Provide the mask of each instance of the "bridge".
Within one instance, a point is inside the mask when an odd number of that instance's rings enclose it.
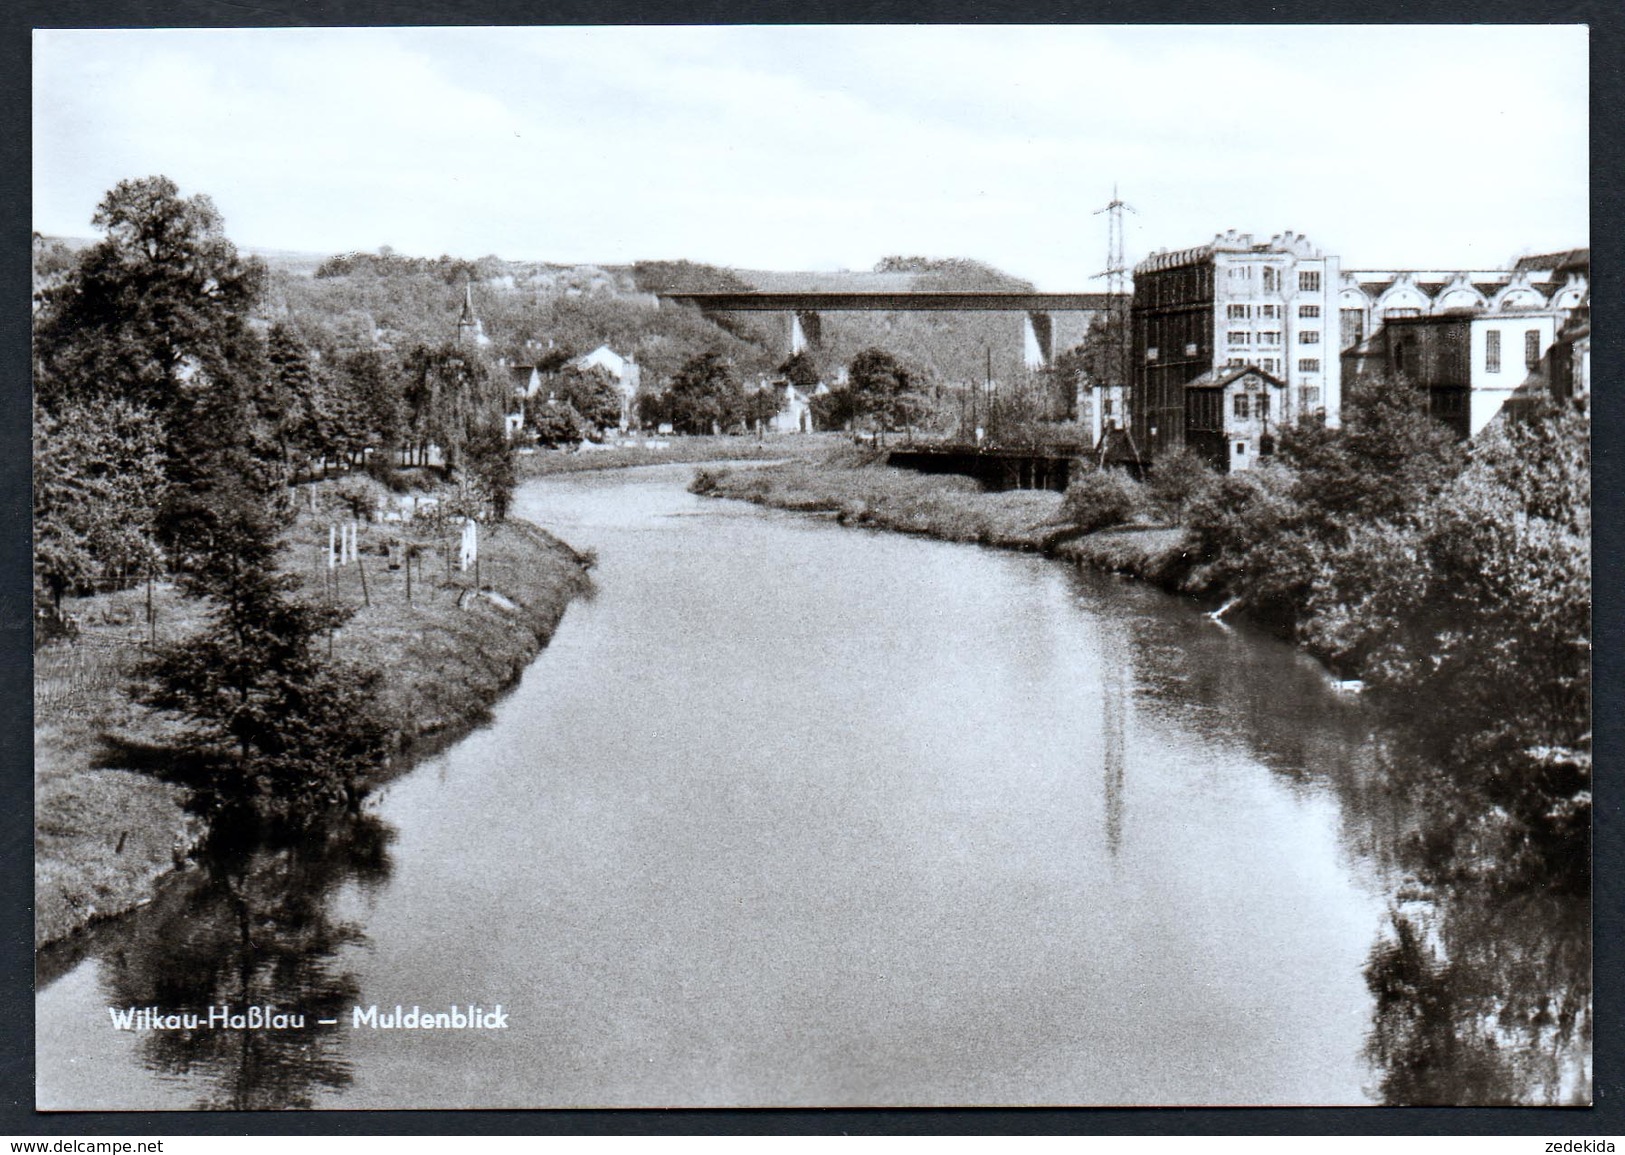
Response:
[[[1023,333],[1026,364],[1034,369],[1050,367],[1056,352],[1056,314],[1079,322],[1072,345],[1078,342],[1095,316],[1107,313],[1117,298],[1107,293],[1042,293],[1015,291],[974,290],[970,291],[732,291],[658,292],[660,300],[690,305],[704,312],[767,312],[787,315],[790,353],[821,344],[822,314],[830,312],[992,312],[1024,315]]]

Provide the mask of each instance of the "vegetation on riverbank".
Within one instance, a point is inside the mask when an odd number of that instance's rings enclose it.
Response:
[[[1146,486],[1107,474],[1085,473],[1067,494],[981,493],[969,479],[921,475],[884,467],[874,458],[843,450],[822,461],[736,472],[700,470],[693,491],[788,509],[833,512],[843,522],[1048,553],[1205,598],[1219,613],[1242,613],[1298,641],[1405,723],[1423,758],[1446,768],[1445,778],[1468,794],[1453,805],[1476,816],[1447,837],[1477,841],[1476,861],[1528,860],[1551,884],[1570,889],[1588,884],[1591,787],[1589,672],[1590,548],[1589,427],[1585,414],[1562,409],[1503,418],[1465,449],[1425,414],[1419,394],[1403,381],[1378,380],[1350,389],[1341,429],[1309,424],[1281,429],[1276,462],[1223,477],[1184,468]]]
[[[504,424],[509,382],[470,350],[452,346],[411,350],[405,377],[390,378],[375,348],[325,360],[285,324],[262,324],[265,268],[233,247],[211,202],[158,177],[122,182],[99,205],[94,223],[107,234],[40,287],[35,313],[35,577],[38,704],[38,937],[42,942],[149,897],[154,879],[183,861],[209,827],[234,830],[239,849],[272,828],[291,838],[358,803],[411,740],[475,720],[548,637],[571,596],[584,588],[583,561],[539,531],[502,524],[517,479]],[[472,522],[484,540],[473,571],[451,562]],[[401,471],[395,461],[439,458],[434,470]],[[329,569],[339,527],[352,547]]]
[[[371,722],[382,729],[391,756],[373,778],[400,770],[415,745],[474,726],[549,639],[570,602],[589,587],[583,559],[563,543],[526,522],[509,522],[481,527],[479,577],[454,565],[458,537],[448,522],[359,520],[360,563],[338,568],[329,583],[325,563],[329,524],[353,514],[358,492],[376,499],[379,486],[320,483],[284,539],[278,558],[279,572],[303,580],[304,593],[352,612],[332,636],[334,656],[380,674]],[[96,919],[130,909],[150,899],[163,876],[182,865],[209,828],[195,807],[197,782],[175,722],[136,704],[125,691],[148,637],[145,590],[134,589],[71,600],[77,633],[41,651],[39,667],[48,672],[36,700],[36,946],[55,941]],[[165,582],[154,588],[152,633],[159,643],[184,646],[204,628],[205,606]],[[407,600],[406,556],[412,568],[411,601]]]
[[[765,436],[646,436],[632,443],[585,449],[546,449],[516,456],[518,474],[525,478],[653,465],[705,463],[728,461],[772,461],[819,458],[846,440],[846,435],[838,433],[819,434],[769,434]],[[643,442],[653,442],[664,447],[652,448]]]
[[[1059,520],[1061,496],[1053,493],[1027,491],[996,494],[984,493],[971,479],[952,476],[931,476],[885,467],[882,453],[841,446],[818,461],[795,462],[744,471],[700,469],[690,489],[699,494],[734,498],[783,509],[834,514],[843,524],[862,525],[935,537],[944,540],[998,545],[1007,548],[1040,550],[1053,535],[1067,529]]]

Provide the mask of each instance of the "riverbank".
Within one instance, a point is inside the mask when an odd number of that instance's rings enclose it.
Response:
[[[166,875],[183,867],[208,830],[187,808],[188,791],[165,778],[174,725],[131,702],[124,689],[149,634],[161,642],[185,636],[200,624],[207,609],[165,584],[153,590],[154,627],[148,629],[144,588],[79,600],[72,609],[81,622],[78,637],[37,657],[35,738],[36,860],[35,947],[57,941],[96,921],[145,904]],[[449,523],[361,521],[359,563],[336,569],[331,596],[357,610],[332,640],[334,654],[380,672],[383,721],[394,738],[396,772],[424,740],[445,738],[481,722],[493,702],[548,642],[570,602],[588,588],[587,561],[558,539],[523,521],[481,528],[479,577],[450,563],[460,536]],[[282,568],[305,579],[307,589],[323,590],[325,566],[315,564],[335,515],[321,499],[318,512],[306,508],[291,532]],[[402,555],[415,546],[410,602]]]
[[[732,461],[806,459],[822,456],[847,440],[845,433],[819,433],[815,434],[771,434],[761,438],[754,436],[692,436],[674,435],[649,437],[635,445],[609,445],[587,449],[542,449],[516,457],[521,480],[560,474],[667,464],[686,464]]]
[[[843,524],[860,525],[954,541],[1041,553],[1102,571],[1127,574],[1173,592],[1182,592],[1191,569],[1186,533],[1179,527],[1137,525],[1111,528],[1084,535],[1064,519],[1062,495],[1046,491],[984,492],[972,479],[950,475],[926,475],[884,466],[877,454],[848,451],[833,454],[825,461],[797,462],[742,471],[699,469],[692,490],[702,495],[731,498],[780,509],[833,514]]]

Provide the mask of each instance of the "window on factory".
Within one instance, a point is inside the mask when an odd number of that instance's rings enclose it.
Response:
[[[1306,410],[1316,407],[1320,404],[1320,388],[1316,386],[1301,386],[1299,392],[1300,406]]]
[[[1257,403],[1257,414],[1260,419],[1268,419],[1270,415],[1270,395],[1266,392],[1258,395],[1256,399]]]
[[[1246,457],[1247,447],[1245,442],[1236,442],[1234,445],[1234,453],[1237,458]]]
[[[1245,394],[1236,394],[1233,398],[1233,414],[1238,419],[1248,419],[1251,414],[1250,397]]]
[[[1486,333],[1485,364],[1485,373],[1499,373],[1501,369],[1501,332],[1497,330],[1491,330]]]
[[[1342,347],[1346,349],[1360,342],[1364,338],[1365,315],[1363,309],[1356,308],[1340,310],[1341,338]]]
[[[1266,319],[1277,319],[1282,315],[1280,306],[1273,304],[1264,304],[1259,306],[1259,317]]]
[[[1228,268],[1228,275],[1231,280],[1246,280],[1250,279],[1251,270],[1250,266],[1242,265],[1233,265]]]
[[[1525,360],[1526,368],[1533,369],[1539,364],[1540,356],[1540,332],[1536,330],[1527,330],[1525,334]]]
[[[1146,348],[1145,357],[1148,362],[1158,360],[1158,347],[1150,346]]]
[[[1195,357],[1199,356],[1199,345],[1195,342],[1188,342],[1184,347],[1184,353],[1187,358]]]
[[[1299,292],[1319,292],[1321,287],[1321,275],[1318,271],[1310,272],[1299,272]]]
[[[1320,344],[1320,330],[1308,329],[1310,330],[1300,330],[1297,343],[1305,345]]]
[[[1279,359],[1273,358],[1267,358],[1262,360],[1260,367],[1265,371],[1272,374],[1280,373],[1280,363]]]
[[[1318,373],[1320,370],[1320,360],[1316,358],[1302,358],[1298,360],[1298,371],[1301,373]]]
[[[1249,318],[1250,314],[1250,306],[1246,304],[1229,304],[1227,307],[1227,318],[1233,320],[1245,320]]]
[[[1242,330],[1232,330],[1227,333],[1227,342],[1233,345],[1249,345],[1251,342],[1251,335],[1250,331]]]
[[[1279,291],[1281,287],[1281,270],[1271,267],[1264,267],[1263,272],[1263,290],[1268,291]]]
[[[1260,332],[1259,337],[1259,344],[1264,345],[1279,345],[1281,342],[1281,333],[1278,331],[1267,331]]]
[[[1113,415],[1113,398],[1107,397],[1102,399],[1102,416],[1109,417]]]
[[[1247,359],[1243,357],[1229,357],[1226,363],[1227,368],[1245,367],[1248,363]]]
[[[1306,305],[1299,305],[1298,312],[1298,318],[1318,318],[1321,314],[1321,309],[1319,305]]]

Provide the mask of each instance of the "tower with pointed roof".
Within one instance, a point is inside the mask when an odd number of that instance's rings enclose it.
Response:
[[[490,340],[484,332],[482,323],[475,312],[472,300],[472,279],[465,282],[465,297],[461,314],[457,324],[457,342],[459,346],[482,347],[490,344]]]

